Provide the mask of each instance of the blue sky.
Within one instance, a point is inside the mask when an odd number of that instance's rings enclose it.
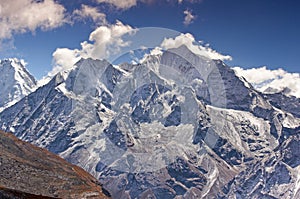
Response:
[[[299,62],[300,48],[300,2],[296,0],[199,0],[184,0],[180,1],[174,0],[165,1],[151,0],[129,0],[123,1],[115,0],[61,0],[57,1],[45,0],[45,11],[35,5],[31,7],[36,9],[37,14],[35,14],[37,22],[33,24],[25,24],[32,22],[24,21],[22,25],[13,21],[13,16],[15,16],[18,10],[24,8],[26,14],[25,6],[32,5],[21,5],[28,0],[15,0],[12,6],[7,12],[0,12],[0,26],[12,26],[7,28],[7,32],[0,32],[0,58],[15,57],[24,59],[28,64],[29,70],[38,80],[52,70],[53,62],[53,54],[57,48],[80,49],[80,43],[89,40],[90,34],[100,26],[106,25],[110,27],[119,19],[124,26],[128,24],[131,28],[154,27],[162,27],[185,33],[191,33],[196,40],[200,40],[222,54],[229,55],[234,59],[230,61],[226,61],[229,65],[247,68],[266,66],[270,69],[282,68],[290,72],[300,72]],[[74,15],[74,10],[81,10],[83,4],[96,9],[98,13],[105,14],[104,20],[99,14],[94,21],[91,15]],[[185,16],[189,13],[194,17],[184,24]],[[3,0],[0,6],[7,4],[12,4],[9,0]],[[49,21],[48,17],[59,16],[55,21]],[[40,18],[36,15],[43,12]],[[42,25],[49,23],[49,26]]]

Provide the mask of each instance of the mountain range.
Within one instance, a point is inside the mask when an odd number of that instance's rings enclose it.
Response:
[[[3,110],[0,114],[0,129],[11,132],[20,139],[46,149],[83,168],[99,180],[114,198],[262,198],[300,198],[300,157],[299,152],[300,132],[300,98],[285,96],[284,93],[265,94],[258,91],[242,77],[238,77],[232,69],[220,60],[213,60],[194,54],[185,45],[156,55],[149,55],[139,64],[126,63],[114,65],[105,60],[81,59],[71,69],[58,73],[44,86],[36,88],[36,81],[29,75],[23,75],[24,80],[13,81],[1,91],[1,101]],[[9,59],[1,62],[0,70],[7,71],[18,61]],[[21,92],[12,89],[24,82]],[[13,68],[9,74],[14,74],[17,69]]]

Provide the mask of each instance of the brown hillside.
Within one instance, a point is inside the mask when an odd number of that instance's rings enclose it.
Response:
[[[85,171],[78,167],[67,162],[63,159],[52,153],[46,150],[22,141],[15,137],[13,134],[0,131],[0,194],[13,195],[23,194],[24,197],[15,197],[18,198],[26,198],[26,194],[30,196],[36,195],[37,198],[44,198],[40,196],[59,198],[72,198],[76,199],[85,198],[109,198],[103,194],[102,189],[97,180]]]

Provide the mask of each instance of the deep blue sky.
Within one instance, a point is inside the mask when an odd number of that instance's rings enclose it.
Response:
[[[161,27],[171,29],[185,33],[189,32],[193,34],[197,40],[202,40],[206,43],[210,44],[212,48],[223,54],[227,54],[232,56],[233,60],[227,63],[232,66],[238,65],[246,68],[257,67],[265,65],[270,69],[283,68],[290,72],[300,72],[300,66],[299,62],[300,52],[300,1],[294,0],[204,0],[200,3],[192,3],[184,2],[180,5],[175,1],[172,3],[164,1],[159,3],[155,2],[151,4],[138,3],[138,5],[126,10],[119,10],[103,5],[96,4],[94,1],[72,0],[60,0],[59,2],[71,13],[74,9],[79,8],[82,3],[98,7],[100,11],[105,13],[109,23],[114,23],[116,19],[137,28],[146,27]],[[71,25],[67,24],[61,27],[48,31],[36,30],[34,34],[30,32],[22,34],[13,34],[13,40],[14,48],[6,47],[0,51],[0,58],[9,57],[16,57],[25,59],[28,63],[28,68],[31,73],[39,79],[52,69],[52,54],[56,48],[64,47],[71,48],[79,48],[81,42],[88,39],[89,35],[96,27],[90,19],[84,22],[78,20]],[[184,15],[183,12],[187,9],[191,10],[193,14],[197,16],[193,23],[187,26],[183,24]]]

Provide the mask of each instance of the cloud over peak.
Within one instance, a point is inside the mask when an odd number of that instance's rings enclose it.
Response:
[[[119,52],[121,48],[129,45],[131,43],[128,41],[124,41],[122,37],[126,34],[132,34],[136,31],[131,26],[123,24],[121,21],[116,21],[116,24],[110,24],[102,25],[96,28],[90,35],[88,41],[81,42],[81,48],[79,49],[57,48],[53,54],[54,67],[53,71],[51,71],[49,75],[53,75],[60,71],[65,70],[72,67],[80,58],[85,58],[102,59],[107,58],[111,55]]]
[[[232,60],[232,57],[228,55],[223,55],[219,53],[211,48],[207,46],[203,46],[197,43],[193,35],[189,33],[185,33],[187,34],[181,34],[175,38],[165,38],[162,43],[161,46],[165,49],[177,48],[183,45],[187,46],[192,52],[198,55],[206,57],[211,59],[222,60]]]
[[[269,69],[265,66],[259,68],[245,69],[239,67],[235,67],[233,68],[238,76],[242,76],[249,82],[258,90],[262,92],[264,92],[270,90],[277,92],[279,92],[285,89],[285,88],[289,88],[290,90],[289,95],[292,95],[297,97],[300,98],[300,74],[298,73],[289,73],[282,69],[271,70]]]

